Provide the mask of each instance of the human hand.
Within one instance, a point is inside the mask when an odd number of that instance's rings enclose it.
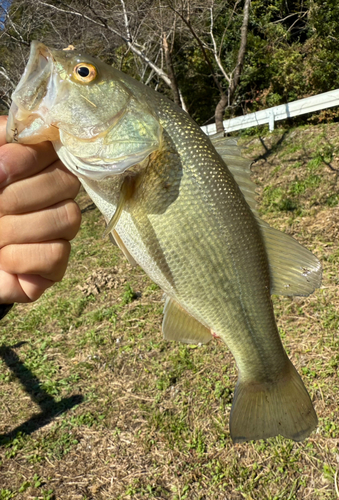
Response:
[[[70,173],[58,158],[51,143],[46,142],[35,145],[6,144],[5,135],[7,117],[0,115],[0,304],[9,304],[15,302],[25,303],[37,300],[46,289],[62,279],[67,267],[70,250],[70,240],[74,238],[80,226],[81,212],[74,200],[79,190],[80,184],[78,179]]]

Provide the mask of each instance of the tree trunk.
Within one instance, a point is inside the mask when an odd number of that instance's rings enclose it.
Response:
[[[228,95],[220,91],[220,99],[215,110],[215,120],[217,133],[224,131],[223,123],[223,119],[226,107],[231,107],[233,103],[236,89],[239,83],[243,68],[246,49],[248,28],[249,16],[249,9],[251,0],[245,0],[243,15],[244,15],[241,31],[241,37],[236,66],[229,84],[228,91]]]
[[[171,88],[174,102],[179,106],[181,106],[181,102],[180,95],[175,74],[171,55],[168,45],[167,39],[165,33],[163,35],[163,46],[166,64],[167,69],[167,73],[171,83]]]
[[[216,129],[217,133],[222,132],[224,132],[223,120],[226,107],[228,103],[228,99],[227,94],[223,93],[220,98],[215,110],[215,119]]]
[[[245,0],[243,15],[244,15],[241,30],[241,39],[238,54],[237,60],[237,64],[234,70],[232,79],[231,80],[228,91],[228,106],[233,105],[234,95],[237,87],[239,83],[243,68],[247,42],[248,25],[249,19],[249,9],[251,0]]]

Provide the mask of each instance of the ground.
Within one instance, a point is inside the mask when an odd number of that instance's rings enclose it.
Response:
[[[253,160],[253,178],[258,186],[258,200],[262,217],[272,225],[292,235],[319,257],[323,265],[323,286],[308,298],[273,297],[278,326],[286,349],[306,384],[319,418],[319,427],[304,443],[295,443],[282,437],[234,445],[230,439],[228,423],[237,374],[233,359],[227,348],[217,338],[205,346],[189,346],[163,341],[160,330],[163,304],[162,291],[138,268],[132,269],[116,246],[101,238],[104,228],[104,221],[83,192],[79,197],[83,220],[81,231],[74,241],[71,262],[65,279],[34,304],[16,307],[1,323],[0,344],[0,500],[16,499],[105,500],[111,499],[230,500],[339,499],[337,480],[339,456],[338,389],[339,346],[338,249],[339,196],[337,183],[339,167],[339,123],[277,130],[271,134],[241,137],[244,154]]]

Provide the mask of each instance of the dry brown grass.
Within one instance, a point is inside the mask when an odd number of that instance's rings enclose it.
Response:
[[[334,499],[339,497],[336,482],[339,458],[338,395],[338,336],[339,318],[337,237],[339,214],[337,201],[338,139],[339,126],[335,124],[278,132],[263,138],[244,138],[248,155],[254,159],[253,175],[259,186],[259,196],[263,217],[276,227],[290,233],[320,257],[324,268],[323,287],[309,298],[274,298],[277,320],[285,346],[307,385],[319,417],[319,428],[308,440],[299,444],[280,438],[233,446],[229,436],[228,422],[236,376],[233,359],[226,347],[216,340],[209,345],[195,348],[163,341],[160,334],[162,293],[138,268],[132,270],[117,249],[100,238],[104,225],[96,210],[86,210],[81,231],[74,242],[71,264],[65,280],[35,304],[16,307],[2,323],[0,378],[1,447],[0,452],[0,500],[11,499],[126,499],[275,500]],[[83,209],[90,202],[83,193],[79,200]],[[43,411],[43,418],[31,418]]]

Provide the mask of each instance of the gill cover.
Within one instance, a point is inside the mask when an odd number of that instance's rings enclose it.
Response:
[[[41,43],[32,42],[29,60],[23,76],[12,97],[14,102],[11,107],[7,130],[7,142],[36,143],[46,139],[52,140],[57,151],[63,150],[65,164],[79,176],[99,179],[119,173],[140,162],[160,146],[162,130],[158,120],[145,99],[135,96],[132,89],[123,82],[125,75],[113,68],[92,57],[80,54],[76,51],[51,50]]]

